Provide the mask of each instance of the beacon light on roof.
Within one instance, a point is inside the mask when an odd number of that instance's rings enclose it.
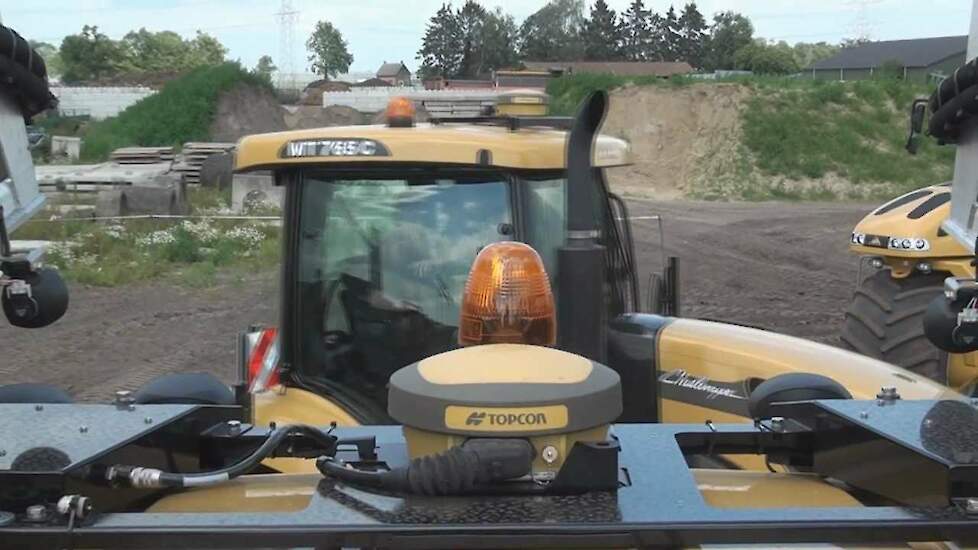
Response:
[[[393,97],[388,104],[385,112],[385,116],[388,126],[393,127],[410,127],[414,126],[415,116],[415,108],[413,102],[409,99],[405,97]]]
[[[531,246],[516,242],[498,242],[485,247],[477,256],[469,273],[461,306],[459,341],[461,346],[495,343],[519,343],[552,347],[556,342],[556,321],[554,300],[549,281],[541,258]]]

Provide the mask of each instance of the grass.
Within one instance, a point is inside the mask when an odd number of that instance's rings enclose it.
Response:
[[[107,224],[88,221],[63,221],[40,215],[18,229],[14,236],[18,239],[33,239],[53,241],[46,254],[46,263],[59,269],[67,280],[83,284],[108,287],[161,278],[173,279],[186,286],[205,287],[213,285],[225,275],[232,276],[277,269],[280,254],[279,227],[246,220],[123,220]],[[219,215],[227,211],[226,193],[200,190],[190,195],[193,213],[199,215]]]
[[[844,83],[788,77],[735,77],[713,81],[678,78],[667,80],[645,77],[635,78],[593,74],[581,74],[552,79],[547,90],[552,98],[552,111],[556,114],[573,115],[579,103],[593,90],[609,90],[630,84],[662,87],[709,86],[719,83],[737,83],[751,91],[741,111],[739,143],[711,155],[702,176],[689,193],[694,198],[716,200],[817,200],[884,199],[917,188],[950,179],[953,172],[954,148],[938,146],[933,140],[923,138],[917,156],[910,156],[904,149],[910,104],[916,97],[929,95],[932,86],[892,79],[879,79]]]
[[[117,116],[89,124],[85,131],[81,155],[83,162],[104,161],[114,149],[127,146],[178,146],[188,141],[205,141],[216,110],[217,101],[221,93],[241,83],[269,87],[268,82],[250,73],[233,61],[219,65],[199,68],[166,84],[160,92],[144,99],[129,107]]]
[[[850,182],[854,186],[868,183],[889,184],[896,193],[949,179],[953,170],[954,148],[937,146],[932,140],[924,139],[917,155],[912,157],[904,149],[909,106],[915,96],[926,95],[930,88],[894,80],[876,80],[845,83],[806,80],[776,87],[769,82],[759,84],[742,114],[744,144],[753,157],[756,166],[764,175],[816,180],[832,175]]]

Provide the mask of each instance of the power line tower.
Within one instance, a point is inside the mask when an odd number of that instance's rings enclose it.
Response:
[[[295,29],[298,23],[299,13],[294,7],[292,0],[282,0],[279,12],[275,14],[278,19],[280,44],[279,48],[278,77],[278,88],[292,90],[296,89],[296,71],[294,59],[294,53]]]
[[[854,17],[850,25],[849,30],[851,37],[859,41],[869,41],[872,39],[875,26],[869,15],[869,7],[879,3],[883,0],[848,0],[847,5],[854,10]]]

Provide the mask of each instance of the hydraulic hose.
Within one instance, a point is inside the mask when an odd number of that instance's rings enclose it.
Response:
[[[978,114],[978,57],[956,69],[951,76],[942,80],[930,97],[928,104],[931,116],[928,126],[928,133],[938,139],[940,143],[953,143],[957,141],[961,123]]]
[[[372,471],[357,469],[333,457],[324,456],[317,459],[317,467],[326,476],[349,483],[394,492],[433,496],[446,496],[473,493],[499,482],[529,475],[535,454],[533,447],[526,439],[472,439],[461,445],[433,455],[415,458],[406,466],[384,471]]]
[[[166,472],[158,469],[135,466],[115,465],[106,470],[106,479],[111,482],[122,480],[137,488],[182,487],[197,487],[222,483],[248,472],[264,459],[272,455],[288,437],[303,435],[322,444],[326,453],[331,454],[335,448],[336,439],[313,427],[302,425],[291,425],[275,429],[257,449],[239,462],[225,468],[212,471],[186,474]]]

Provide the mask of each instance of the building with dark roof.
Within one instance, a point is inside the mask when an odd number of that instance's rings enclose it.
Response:
[[[389,63],[385,62],[378,70],[376,74],[376,78],[386,81],[389,85],[411,85],[411,73],[404,64],[403,62],[395,63]]]
[[[610,74],[618,76],[648,76],[667,77],[692,73],[693,69],[687,62],[630,62],[626,61],[616,62],[570,61],[523,61],[523,66],[530,71],[548,72],[555,75],[566,74],[597,73]]]
[[[968,36],[949,36],[930,38],[872,42],[844,49],[832,57],[817,62],[807,69],[812,78],[831,80],[859,80],[871,78],[884,66],[898,67],[905,79],[921,81],[945,77],[951,74],[954,69],[965,63]]]

